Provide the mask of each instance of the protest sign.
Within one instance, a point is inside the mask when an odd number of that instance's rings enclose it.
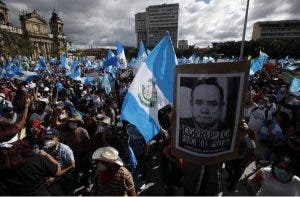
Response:
[[[245,97],[247,90],[249,70],[249,61],[244,62],[226,63],[184,65],[176,68],[174,95],[174,105],[176,112],[176,118],[174,123],[175,127],[171,135],[172,147],[172,153],[180,158],[202,164],[207,164],[220,162],[231,159],[237,156],[237,146],[239,142],[239,132]]]

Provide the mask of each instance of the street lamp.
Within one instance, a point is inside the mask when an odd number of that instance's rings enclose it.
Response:
[[[244,48],[245,37],[247,22],[248,15],[249,3],[250,0],[247,0],[247,3],[246,10],[244,23],[243,34],[241,46],[240,51],[240,60],[244,59],[243,58]]]

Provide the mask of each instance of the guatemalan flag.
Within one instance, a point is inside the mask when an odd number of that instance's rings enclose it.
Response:
[[[144,61],[147,57],[147,53],[143,43],[142,40],[140,42],[138,54],[136,59],[142,61]]]
[[[162,39],[143,63],[137,73],[127,93],[122,107],[121,116],[121,120],[126,120],[137,127],[147,142],[148,142],[160,131],[160,126],[158,120],[158,110],[162,108],[173,101],[173,86],[175,66],[177,64],[177,60],[170,36],[167,32]]]
[[[122,69],[126,69],[127,68],[127,64],[126,60],[125,51],[122,43],[118,41],[116,42],[117,50],[118,66],[118,67]]]

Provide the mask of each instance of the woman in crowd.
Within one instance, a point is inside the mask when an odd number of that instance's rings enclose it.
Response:
[[[293,173],[291,166],[291,161],[289,157],[283,156],[278,156],[273,162],[271,168],[269,167],[263,168],[255,174],[253,180],[256,184],[260,185],[260,188],[256,195],[263,196],[300,196],[300,178]]]

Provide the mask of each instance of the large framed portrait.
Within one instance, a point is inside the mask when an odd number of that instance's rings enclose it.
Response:
[[[172,153],[177,156],[184,159],[203,164],[216,163],[231,159],[237,156],[237,144],[239,144],[239,131],[241,124],[241,117],[243,113],[244,102],[248,84],[249,62],[237,62],[235,63],[224,63],[183,65],[176,67],[176,71],[174,93],[174,105],[176,113],[176,122],[173,122],[173,127],[171,136],[172,146]]]

